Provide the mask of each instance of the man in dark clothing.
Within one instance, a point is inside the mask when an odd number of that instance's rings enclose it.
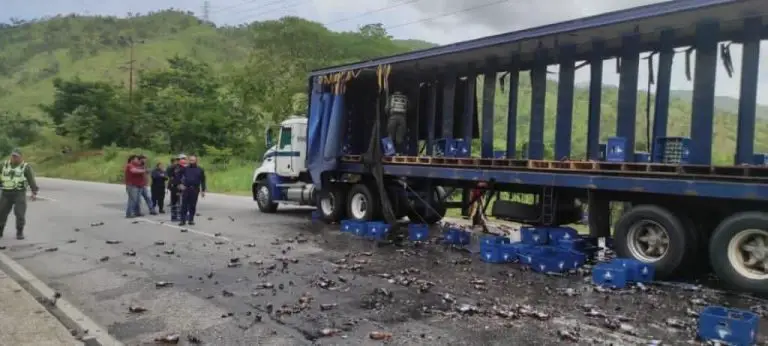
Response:
[[[27,204],[26,197],[27,186],[29,186],[32,192],[31,199],[35,199],[39,189],[36,183],[34,172],[28,163],[24,162],[21,153],[18,149],[13,149],[10,159],[1,166],[0,175],[0,180],[2,183],[2,194],[0,197],[0,238],[2,236],[9,213],[13,210],[16,218],[16,238],[20,240],[25,238],[23,233],[26,219],[25,216]]]
[[[180,198],[181,192],[179,188],[181,181],[181,174],[185,164],[186,159],[186,155],[180,154],[176,159],[173,167],[173,171],[169,175],[169,189],[171,196],[170,202],[171,210],[171,221],[180,221],[179,213],[180,215]]]
[[[166,172],[163,168],[162,163],[157,163],[151,174],[152,181],[151,188],[151,193],[153,208],[157,208],[160,214],[165,214],[164,206],[166,183],[168,179]]]
[[[196,209],[198,198],[198,194],[205,198],[206,184],[206,179],[204,170],[197,165],[197,156],[190,156],[188,166],[184,167],[181,173],[181,182],[180,189],[182,190],[181,211],[181,221],[179,225],[183,226],[187,224],[194,225],[194,218],[196,214]]]

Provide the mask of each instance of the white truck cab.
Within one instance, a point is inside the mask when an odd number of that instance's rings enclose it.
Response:
[[[266,144],[269,149],[265,152],[260,166],[255,169],[253,176],[252,187],[253,197],[262,212],[276,212],[278,203],[300,205],[316,205],[314,187],[310,182],[306,163],[307,141],[307,121],[306,117],[293,116],[283,121],[278,128],[277,140],[274,142],[274,128],[267,129],[265,134]]]

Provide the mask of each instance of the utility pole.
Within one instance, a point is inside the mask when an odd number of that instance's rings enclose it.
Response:
[[[143,41],[135,42],[131,36],[124,37],[120,36],[120,41],[128,45],[129,51],[129,60],[120,68],[127,69],[129,74],[129,92],[128,96],[129,100],[129,103],[132,103],[132,99],[134,84],[134,65],[135,61],[134,56],[134,49],[136,43],[143,43]]]

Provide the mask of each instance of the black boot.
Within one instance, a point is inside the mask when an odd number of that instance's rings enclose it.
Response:
[[[16,239],[21,240],[25,239],[25,237],[23,233],[23,230],[17,230],[16,237]]]

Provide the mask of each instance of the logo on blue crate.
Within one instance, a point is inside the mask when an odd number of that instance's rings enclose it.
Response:
[[[613,274],[612,276],[611,272],[606,272],[603,276],[604,280],[609,281],[613,279]]]
[[[727,325],[723,324],[718,324],[716,327],[716,331],[720,338],[720,339],[726,339],[729,335],[730,337],[731,333],[730,329]],[[754,338],[754,330],[752,333],[752,337]]]

